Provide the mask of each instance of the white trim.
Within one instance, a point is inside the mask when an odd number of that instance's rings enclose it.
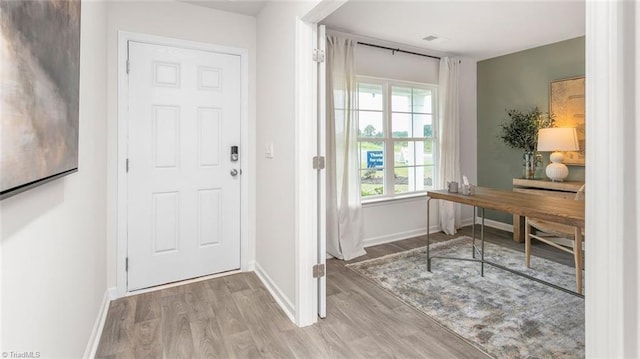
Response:
[[[364,239],[364,248],[393,242],[412,238],[426,235],[427,233],[426,227],[412,230],[383,235]],[[442,231],[438,224],[430,226],[429,234],[436,233]],[[472,225],[472,218],[462,219],[462,226]],[[509,226],[500,222],[496,222],[495,221],[496,225]],[[486,219],[485,221],[485,225],[488,225]]]
[[[255,272],[258,277],[274,299],[284,312],[287,317],[293,322],[295,323],[295,311],[294,306],[284,293],[275,283],[272,279],[267,273],[260,265],[258,262],[255,262]]]
[[[104,296],[90,336],[83,356],[86,359],[95,358],[106,319],[108,313],[108,309],[110,304],[109,291],[105,290]]]
[[[344,4],[347,0],[321,0],[302,18],[296,18],[295,33],[295,86],[294,90],[295,116],[296,120],[294,132],[296,136],[295,151],[295,229],[295,297],[296,307],[295,316],[289,316],[299,327],[314,324],[318,319],[318,291],[317,280],[312,277],[311,269],[318,257],[318,243],[312,239],[317,238],[317,225],[318,227],[316,188],[316,174],[311,165],[311,159],[315,154],[317,137],[316,132],[317,120],[316,113],[317,109],[315,92],[318,86],[317,79],[314,75],[317,69],[312,60],[312,51],[314,44],[314,30],[320,21]],[[256,262],[256,274],[259,266]]]
[[[473,217],[469,217],[467,218],[462,218],[461,220],[461,224],[459,225],[463,226],[461,227],[468,226],[472,225],[473,221]]]
[[[373,237],[364,239],[363,243],[365,248],[368,247],[397,241],[411,238],[426,235],[427,233],[426,227],[418,229],[400,232]],[[432,227],[430,232],[433,233],[437,232],[441,229],[437,225]]]
[[[636,134],[638,130],[637,98],[639,89],[632,76],[639,71],[637,52],[639,30],[638,3],[634,1],[586,1],[586,112],[588,120],[586,124],[586,184],[591,189],[585,192],[585,267],[589,271],[585,279],[585,353],[587,357],[613,358],[638,357],[638,303],[637,230],[639,210],[637,173],[640,169],[637,155],[638,147]]]
[[[119,296],[117,287],[111,287],[107,289],[107,292],[109,300],[115,300],[119,298],[121,296]]]
[[[401,80],[390,78],[373,76],[361,75],[356,75],[356,82],[363,82],[371,84],[383,85],[388,85],[402,87],[410,87],[426,89],[439,89],[439,84],[437,83],[420,82],[404,80]],[[437,102],[437,98],[433,101]]]
[[[388,200],[392,200],[398,197],[403,198],[410,196],[415,196],[426,195],[426,191],[433,188],[436,183],[437,163],[437,156],[439,145],[437,134],[438,113],[439,85],[435,84],[423,83],[367,76],[357,75],[356,80],[357,84],[369,84],[381,86],[383,102],[381,110],[375,110],[370,112],[380,113],[383,121],[383,130],[384,136],[375,138],[358,136],[357,143],[368,142],[382,142],[384,153],[384,163],[395,163],[395,152],[388,149],[394,148],[396,142],[403,140],[411,142],[426,141],[432,141],[433,170],[432,186],[416,191],[411,191],[399,194],[394,193],[394,182],[386,179],[383,184],[384,188],[384,194],[370,196],[361,199],[361,203],[372,202],[378,202]],[[432,137],[419,136],[400,138],[393,137],[391,129],[393,112],[392,107],[393,87],[407,87],[428,90],[432,92],[432,110],[429,114],[432,118]],[[395,171],[395,165],[393,166],[384,166],[383,171],[383,178],[393,178]],[[429,167],[415,164],[413,165],[407,165],[407,170]],[[414,114],[412,109],[408,114]],[[361,111],[357,107],[356,112]]]
[[[364,260],[353,263],[346,264],[345,266],[348,267],[354,266],[390,258],[392,258],[401,256],[422,251],[426,246],[421,246],[414,248],[377,257]],[[461,237],[454,238],[450,240],[438,242],[430,243],[430,249],[436,249],[440,247],[447,246],[458,242],[469,241],[473,238],[466,236],[459,236]]]
[[[311,269],[317,259],[317,242],[313,239],[317,238],[317,195],[316,172],[312,166],[312,157],[316,154],[317,135],[316,80],[315,76],[317,69],[312,59],[314,36],[313,25],[296,18],[295,79],[295,119],[294,130],[296,142],[295,161],[295,220],[296,290],[295,299],[296,307],[295,324],[301,327],[317,323],[317,280],[313,278]]]
[[[385,206],[391,203],[398,203],[418,201],[426,201],[427,197],[427,191],[423,192],[415,192],[408,194],[404,196],[386,197],[374,197],[370,199],[364,200],[361,203],[364,208],[381,206]]]
[[[326,158],[326,64],[323,62],[316,65],[315,77],[317,81],[317,85],[315,89],[316,107],[316,151],[315,155]],[[316,239],[317,253],[316,264],[326,265],[326,184],[327,170],[316,170],[316,185],[317,201],[316,205],[317,223],[317,234]],[[326,318],[327,314],[326,306],[327,298],[326,287],[327,275],[316,279],[317,293],[317,314],[319,318]],[[326,29],[325,25],[312,25],[315,31],[314,38],[314,47],[326,53]]]
[[[314,24],[318,23],[335,11],[347,2],[347,0],[322,0],[311,10],[306,15],[302,17],[302,21],[310,24]]]
[[[256,261],[254,260],[250,260],[247,265],[247,269],[245,270],[241,270],[244,272],[250,272],[255,271]]]
[[[250,164],[253,147],[249,140],[249,58],[249,54],[247,49],[234,48],[236,54],[240,56],[241,66],[241,121],[240,125],[241,129],[240,157],[241,171],[241,187],[240,200],[241,206],[240,231],[241,239],[240,243],[241,271],[249,271],[251,267],[250,263],[256,260],[249,257],[250,240],[249,236],[251,220],[250,214],[249,195],[249,180],[254,178],[253,168]]]
[[[490,227],[509,232],[513,232],[513,225],[493,220],[487,219],[485,218],[484,222],[485,226],[486,226]],[[481,224],[482,222],[482,217],[476,217],[476,224]]]
[[[1,314],[4,307],[2,305],[2,299],[3,297],[2,292],[3,288],[4,288],[2,284],[3,280],[3,276],[4,275],[0,274],[0,314]],[[2,334],[3,332],[2,327],[3,329],[3,324],[1,318],[0,319],[0,348],[4,348],[3,343],[3,336]],[[2,261],[3,256],[2,253],[2,249],[4,240],[0,238],[0,268],[4,268],[2,265]],[[2,215],[0,215],[0,227],[2,227],[2,222],[3,220]]]
[[[241,148],[250,148],[248,131],[249,127],[248,86],[249,81],[248,64],[248,49],[238,48],[152,35],[122,31],[118,31],[118,64],[117,68],[118,80],[117,159],[117,181],[116,186],[117,190],[117,242],[116,253],[117,297],[124,297],[127,293],[127,275],[125,269],[125,262],[127,254],[127,195],[128,187],[126,173],[124,165],[127,157],[128,80],[126,69],[126,64],[128,49],[128,41],[134,41],[206,51],[237,55],[241,58]],[[248,258],[249,250],[249,187],[248,180],[253,175],[249,166],[250,150],[240,151],[242,169],[241,184],[241,230],[241,270],[247,271],[253,258]]]

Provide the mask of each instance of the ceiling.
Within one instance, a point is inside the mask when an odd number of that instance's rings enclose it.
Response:
[[[395,0],[376,1],[364,0],[350,0],[321,22],[330,29],[394,43],[407,45],[428,50],[433,50],[434,54],[448,54],[456,56],[468,56],[478,61],[585,35],[585,2],[581,0],[525,1],[515,0],[415,0],[411,1]],[[186,3],[256,17],[268,0],[179,0]],[[422,40],[429,36],[439,37],[432,41]]]
[[[253,1],[255,0],[177,0],[179,1],[218,10],[241,14],[256,17],[265,5],[267,0]]]
[[[321,22],[329,29],[446,53],[457,56],[465,56],[480,60],[490,58],[585,35],[585,2],[568,0],[544,1],[515,1],[501,0],[495,1],[469,0],[435,1],[431,0],[415,1],[376,1],[350,0]],[[428,42],[422,39],[428,36],[435,36],[440,39]]]

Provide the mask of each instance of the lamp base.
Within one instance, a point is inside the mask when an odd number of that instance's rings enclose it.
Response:
[[[569,172],[568,167],[562,163],[563,159],[563,154],[560,152],[553,152],[550,156],[551,163],[547,166],[545,171],[548,178],[555,182],[562,182],[568,176]]]

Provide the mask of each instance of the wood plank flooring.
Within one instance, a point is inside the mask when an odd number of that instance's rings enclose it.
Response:
[[[345,261],[329,260],[327,264],[327,300],[328,316],[313,326],[298,328],[287,318],[254,273],[242,273],[123,298],[111,302],[96,358],[112,359],[121,358],[164,358],[168,359],[189,358],[487,358],[484,354],[428,317],[402,302],[345,267]],[[426,237],[419,237],[368,248],[368,254],[351,262],[373,258],[426,245]],[[523,251],[523,245],[511,241],[511,233],[487,228],[485,234],[488,241]],[[548,250],[542,245],[533,245],[533,253],[568,265],[572,265],[572,256],[556,250]],[[472,233],[470,228],[463,228],[457,236],[432,235],[432,240],[440,241]]]

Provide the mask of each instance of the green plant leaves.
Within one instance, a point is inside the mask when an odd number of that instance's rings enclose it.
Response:
[[[501,133],[500,138],[509,146],[513,148],[522,149],[528,152],[536,152],[538,131],[541,128],[554,127],[554,121],[553,115],[546,112],[541,112],[537,106],[529,111],[525,112],[515,109],[506,110],[510,119],[500,125],[501,129]]]

